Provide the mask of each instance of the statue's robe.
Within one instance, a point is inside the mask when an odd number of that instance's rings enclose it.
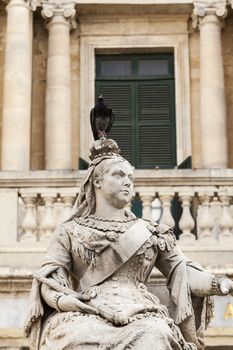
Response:
[[[46,260],[41,269],[35,274],[30,299],[30,306],[26,327],[26,333],[31,338],[32,349],[48,350],[83,349],[113,349],[120,350],[127,349],[187,350],[204,349],[203,332],[211,314],[211,304],[208,298],[194,296],[190,287],[190,277],[192,273],[201,280],[211,280],[213,276],[203,270],[196,264],[188,261],[185,257],[177,248],[173,233],[167,226],[156,224],[152,225],[145,221],[139,220],[135,223],[124,233],[118,237],[94,228],[87,227],[74,218],[59,227],[54,234],[49,247]],[[99,315],[92,315],[79,312],[58,312],[47,305],[41,295],[41,283],[51,289],[68,295],[76,290],[96,297],[87,303],[99,310]],[[160,303],[159,299],[147,290],[146,285],[147,280],[154,266],[158,268],[166,278],[170,297],[168,309]]]

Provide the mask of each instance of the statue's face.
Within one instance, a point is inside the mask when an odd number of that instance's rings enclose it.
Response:
[[[121,209],[125,207],[131,200],[133,194],[133,190],[134,174],[133,169],[128,162],[124,161],[119,162],[111,164],[106,161],[105,166],[108,166],[108,170],[104,172],[99,180],[99,188],[105,198],[109,203],[111,205],[116,208]]]

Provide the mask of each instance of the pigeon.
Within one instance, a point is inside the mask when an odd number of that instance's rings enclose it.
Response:
[[[103,97],[103,95],[98,95],[98,100],[94,108],[91,109],[90,116],[91,127],[92,129],[94,140],[98,140],[102,137],[107,137],[107,135],[110,131],[112,126],[115,119],[115,116],[111,108],[108,108]]]

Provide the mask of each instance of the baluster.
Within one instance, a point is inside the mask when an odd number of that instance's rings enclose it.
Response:
[[[173,194],[171,194],[172,189],[169,194],[167,193],[168,194],[162,193],[164,192],[159,193],[162,204],[163,209],[162,214],[160,221],[160,223],[166,224],[167,225],[172,228],[174,228],[175,224],[175,221],[171,213],[171,202],[173,198]]]
[[[158,198],[156,198],[152,201],[151,206],[151,216],[153,221],[156,222],[160,222],[162,214],[163,209],[162,207],[162,203],[160,199]]]
[[[40,226],[43,233],[41,240],[46,240],[50,238],[52,234],[52,233],[56,226],[56,222],[53,211],[53,203],[55,202],[56,196],[55,194],[42,194],[42,198],[43,198],[45,204],[44,209],[44,216],[41,222],[41,224]]]
[[[142,214],[143,219],[150,220],[151,220],[151,204],[154,198],[154,196],[150,194],[144,193],[140,193],[140,197],[142,201]]]
[[[201,195],[200,194],[201,211],[199,219],[200,237],[201,240],[206,240],[206,242],[209,242],[210,240],[214,240],[214,238],[212,234],[212,230],[214,225],[214,221],[212,216],[210,212],[210,199],[212,198],[213,194],[214,193],[205,193]]]
[[[54,203],[53,206],[53,215],[55,220],[58,225],[62,223],[64,220],[63,221],[64,204],[62,200],[62,198],[58,197]]]
[[[24,218],[22,222],[22,228],[24,233],[21,239],[21,241],[34,242],[36,241],[36,230],[37,226],[35,210],[35,204],[37,196],[36,194],[28,193],[22,193],[21,196],[25,205],[25,208],[26,212]]]
[[[72,210],[77,194],[75,193],[73,188],[62,188],[60,191],[60,196],[62,203],[62,210],[59,219],[59,223],[61,223],[68,219],[72,214]]]
[[[212,235],[213,237],[216,241],[219,237],[220,229],[220,220],[222,212],[222,205],[220,200],[217,195],[212,198],[212,200],[210,203],[210,213],[213,219],[214,225],[213,224]]]
[[[226,195],[222,195],[218,197],[220,198],[222,205],[222,214],[220,219],[220,223],[221,231],[219,238],[222,242],[223,241],[226,239],[233,238],[232,230],[233,226],[233,220],[230,214],[229,209],[231,197]]]
[[[66,196],[62,196],[62,200],[64,204],[64,207],[62,215],[62,220],[63,222],[68,219],[71,215],[72,213],[72,209],[74,201],[75,196],[74,195],[70,196],[68,195],[64,195]]]
[[[195,222],[191,214],[190,210],[191,202],[193,197],[192,194],[183,194],[181,192],[179,197],[181,200],[183,209],[181,218],[179,222],[179,227],[182,231],[182,233],[179,238],[181,239],[179,240],[189,240],[194,241],[195,239],[195,237],[193,233],[191,233],[191,231],[194,227],[195,226]]]

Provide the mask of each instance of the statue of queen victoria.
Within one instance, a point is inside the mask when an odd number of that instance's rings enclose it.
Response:
[[[30,305],[25,329],[33,350],[108,350],[112,349],[121,350],[131,349],[136,350],[200,350],[205,348],[203,336],[203,331],[208,323],[211,312],[211,295],[224,295],[233,291],[233,282],[224,276],[216,276],[206,272],[197,264],[190,261],[178,250],[173,232],[169,227],[137,218],[127,207],[133,194],[134,171],[132,167],[119,153],[119,149],[115,141],[102,137],[95,141],[91,149],[91,162],[74,207],[73,215],[56,230],[52,237],[44,264],[34,276],[30,298]],[[158,268],[166,278],[170,297],[169,308],[165,307],[156,296],[147,290],[146,282],[154,266]]]

